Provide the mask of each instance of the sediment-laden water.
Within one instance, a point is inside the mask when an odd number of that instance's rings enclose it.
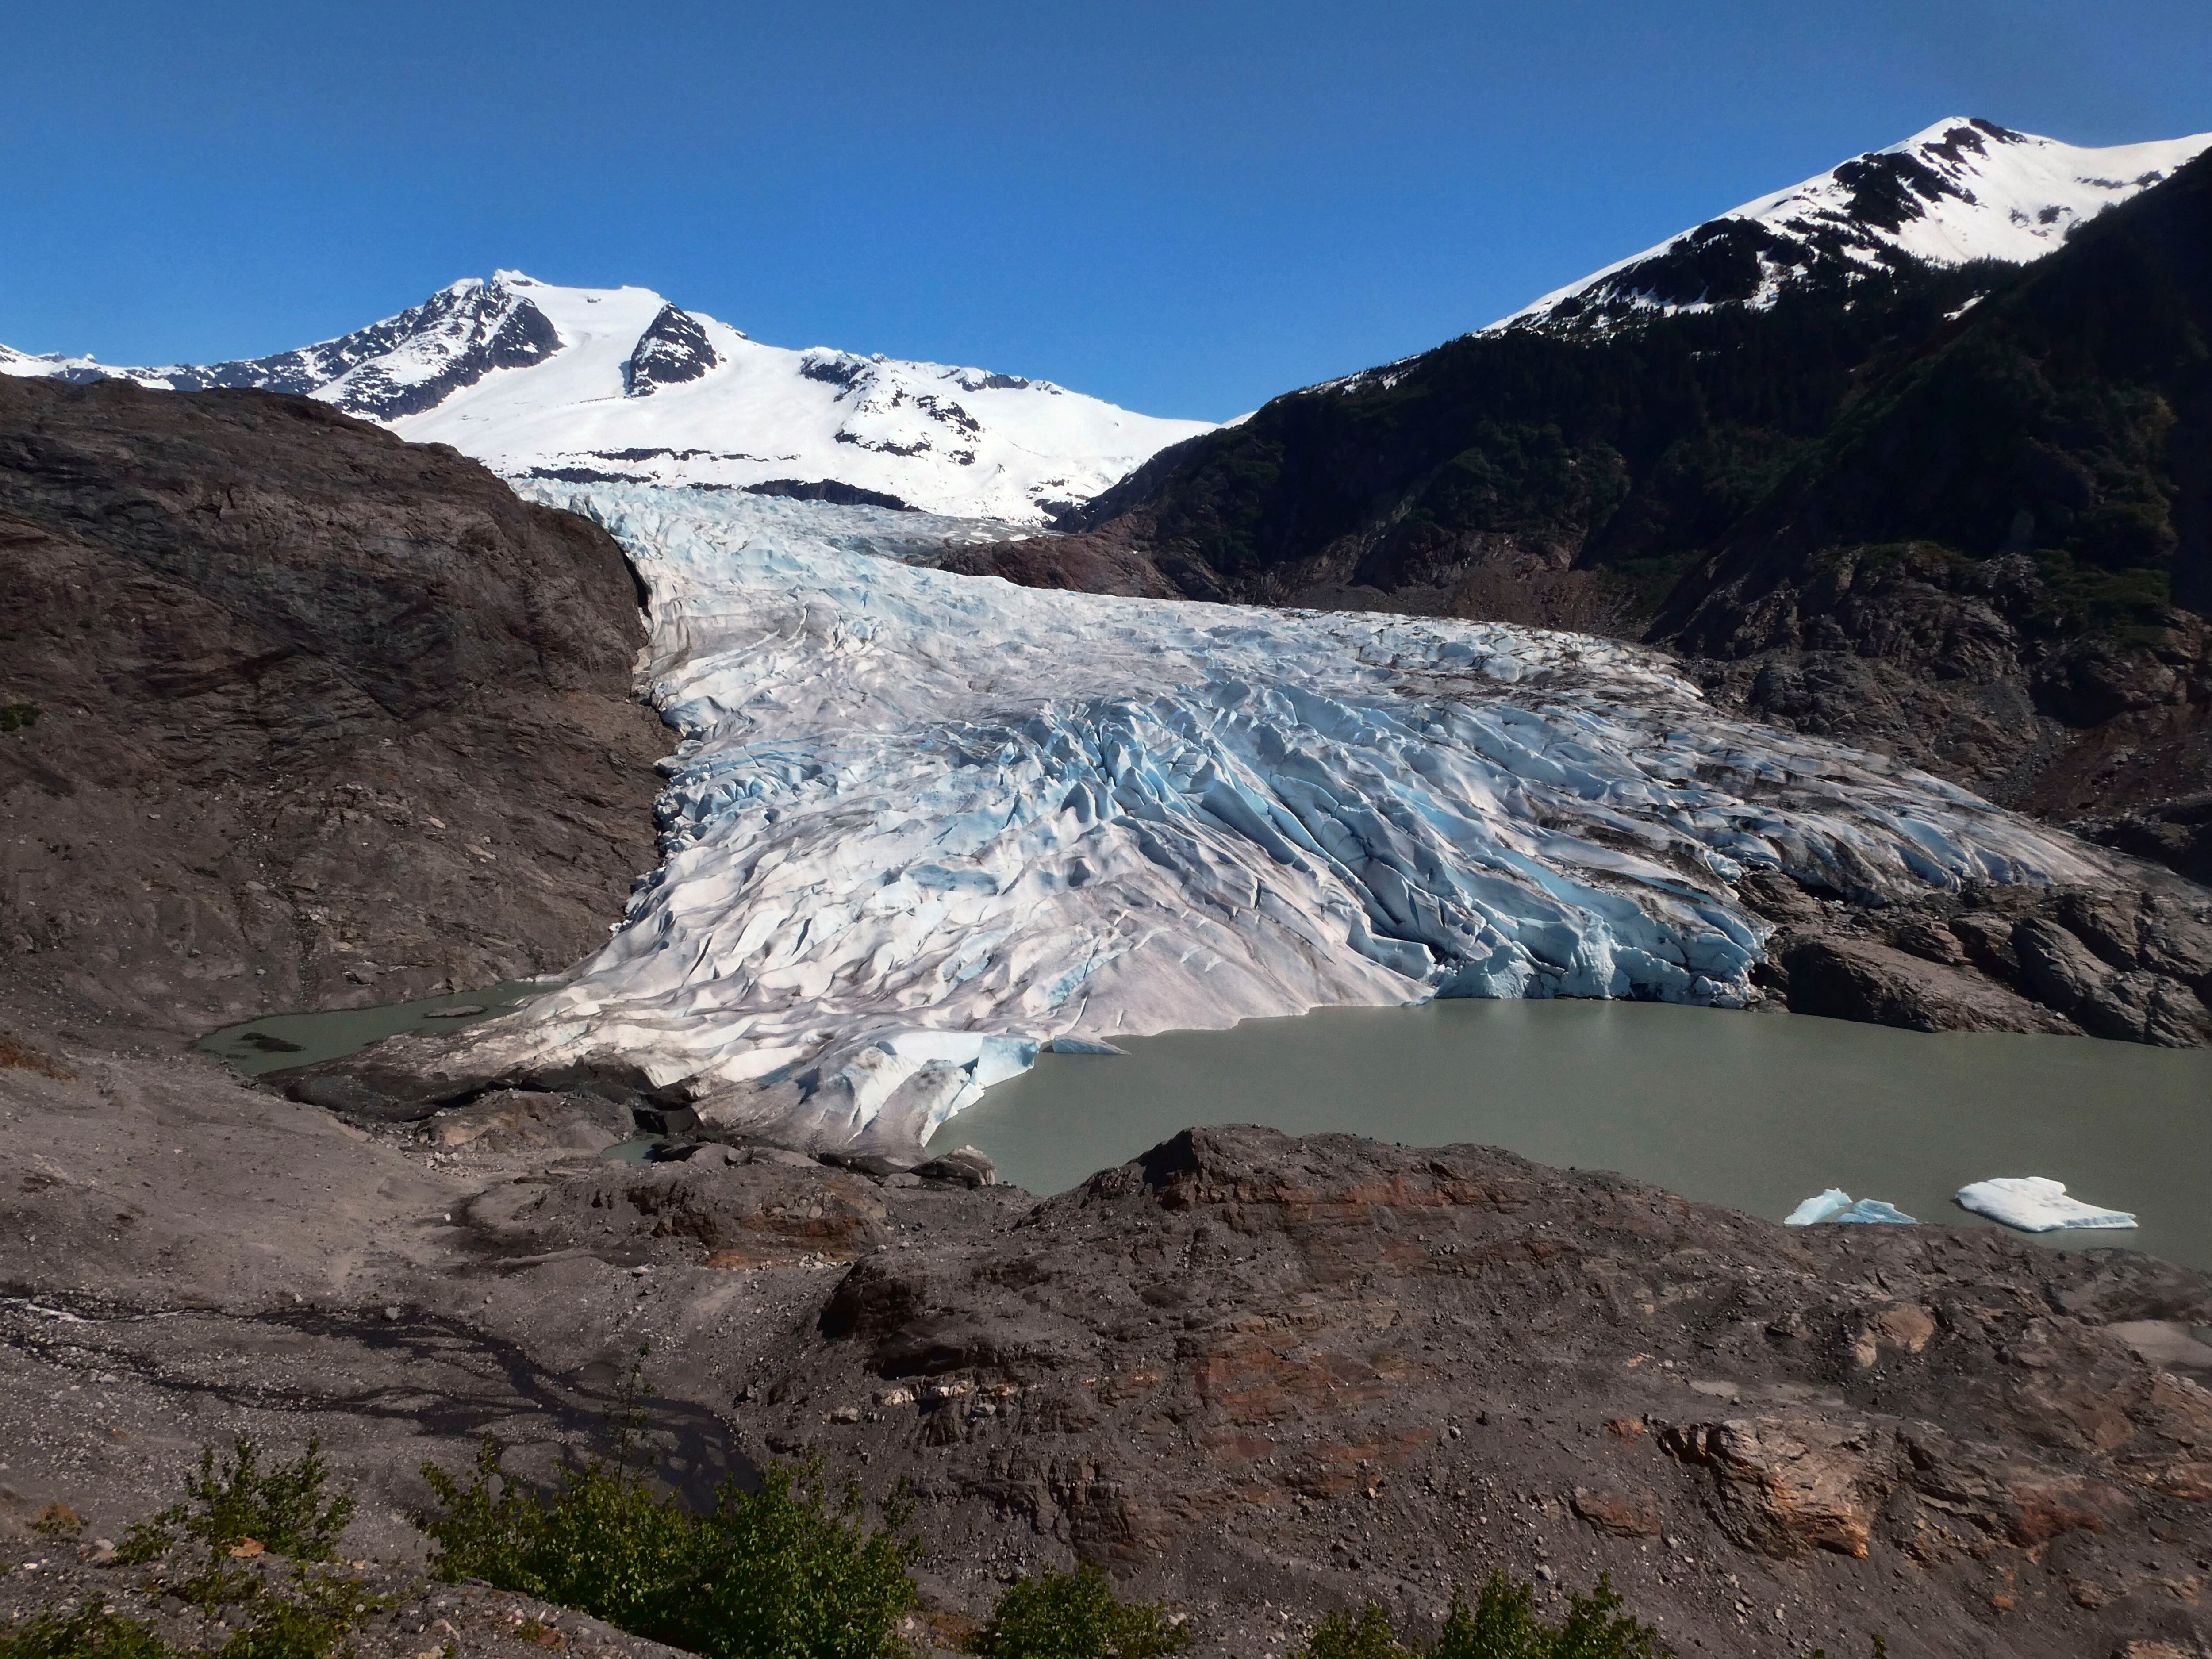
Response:
[[[1062,1190],[1194,1123],[1259,1122],[1296,1133],[1345,1131],[1416,1146],[1480,1141],[1560,1167],[1608,1169],[1778,1221],[1802,1200],[1831,1186],[1892,1203],[1926,1223],[1989,1225],[1950,1201],[1960,1186],[1998,1175],[2041,1175],[2062,1181],[2081,1200],[2137,1213],[2138,1229],[2043,1236],[2055,1248],[2130,1247],[2212,1271],[2212,1054],[2077,1037],[1919,1033],[1819,1018],[1624,1002],[1454,1000],[1408,1007],[1324,1009],[1304,1016],[1123,1040],[1124,1055],[1042,1054],[1033,1070],[997,1085],[939,1133],[937,1148],[973,1143],[994,1157],[1005,1179],[1041,1193]],[[447,1030],[510,1011],[542,986],[525,981],[394,1006],[269,1016],[212,1034],[196,1045],[252,1075],[339,1057],[393,1033]]]
[[[1401,1009],[1330,1009],[1295,1018],[1250,1021],[1227,1031],[1170,1033],[1125,1042],[1126,1056],[1048,1055],[945,1126],[935,1145],[975,1144],[996,1159],[1004,1178],[1041,1192],[1060,1190],[1193,1123],[1249,1121],[1299,1133],[1347,1131],[1412,1146],[1486,1142],[1557,1166],[1608,1169],[1777,1220],[1824,1187],[1890,1201],[1924,1222],[1986,1225],[1950,1201],[1964,1183],[2002,1174],[2051,1176],[2087,1200],[2138,1213],[2138,1230],[2042,1236],[2064,1249],[2121,1244],[2212,1270],[2212,1054],[2073,1037],[1917,1033],[1812,1018],[1627,1003],[1450,1000]]]
[[[521,981],[406,1003],[365,1008],[273,1014],[211,1032],[192,1046],[224,1060],[241,1073],[255,1075],[346,1056],[389,1036],[453,1030],[514,1010],[545,987],[538,981]]]

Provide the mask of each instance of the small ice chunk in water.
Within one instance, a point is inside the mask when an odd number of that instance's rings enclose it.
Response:
[[[1839,1188],[1831,1188],[1802,1202],[1784,1219],[1783,1224],[1790,1226],[1806,1226],[1831,1220],[1850,1206],[1852,1201],[1848,1194]]]
[[[1883,1200],[1854,1200],[1840,1188],[1831,1188],[1800,1204],[1784,1220],[1784,1225],[1802,1226],[1823,1224],[1917,1224],[1916,1219]]]
[[[2039,1232],[2067,1229],[2134,1229],[2137,1224],[2135,1214],[2088,1206],[2069,1197],[2063,1183],[2041,1176],[1991,1178],[1967,1185],[1958,1191],[1954,1200],[1964,1208],[2021,1231]]]
[[[1848,1209],[1831,1218],[1838,1223],[1885,1224],[1917,1224],[1916,1219],[1885,1201],[1865,1199],[1856,1201]]]

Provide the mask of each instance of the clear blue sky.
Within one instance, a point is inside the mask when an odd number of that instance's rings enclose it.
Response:
[[[0,342],[136,363],[257,355],[336,334],[401,308],[455,278],[509,265],[556,283],[645,285],[781,345],[824,344],[1042,375],[1151,412],[1221,418],[1291,387],[1425,348],[1704,217],[1953,114],[1977,114],[2081,143],[2122,142],[2212,129],[2212,7],[2201,0],[1854,0],[1854,3],[1218,3],[641,4],[75,0],[9,8],[7,97],[0,101]]]

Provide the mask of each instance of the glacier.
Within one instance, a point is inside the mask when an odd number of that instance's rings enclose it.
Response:
[[[1746,871],[1771,867],[1863,904],[1966,883],[2088,881],[2102,869],[2093,850],[1882,757],[1720,717],[1656,652],[1609,640],[1496,624],[1378,614],[1281,611],[1030,589],[930,568],[951,547],[1023,533],[1016,525],[743,495],[617,485],[563,490],[535,493],[600,520],[627,550],[649,592],[651,633],[640,674],[679,740],[660,806],[663,863],[640,883],[606,946],[528,1009],[457,1037],[479,1065],[545,1067],[618,1057],[661,1083],[688,1082],[708,1119],[817,1145],[915,1145],[1045,1047],[1349,1004],[1397,1005],[1436,996],[1636,998],[1735,1009],[1759,999],[1751,975],[1769,927],[1733,893]]]

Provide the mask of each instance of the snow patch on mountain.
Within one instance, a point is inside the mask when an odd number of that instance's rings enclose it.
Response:
[[[763,345],[712,316],[684,311],[647,289],[568,289],[507,271],[455,283],[416,307],[345,337],[274,356],[205,366],[114,369],[82,357],[35,356],[0,347],[0,373],[88,380],[121,377],[155,388],[254,387],[313,396],[418,441],[443,441],[513,477],[569,483],[635,483],[860,500],[1035,526],[1109,487],[1162,447],[1211,429],[1210,423],[1144,416],[1047,382],[974,368]]]
[[[1887,149],[1863,155],[1799,185],[1749,203],[1538,299],[1484,331],[1532,327],[1557,330],[1600,327],[1635,315],[1705,309],[1729,301],[1765,307],[1791,284],[1877,270],[1910,259],[1949,267],[1984,259],[2026,264],[2057,247],[2076,226],[2163,179],[2212,147],[2212,134],[2107,148],[2081,148],[1970,118],[1951,118]]]
[[[1745,871],[1769,866],[1869,901],[1966,883],[2094,880],[2096,854],[1951,786],[1876,757],[1721,718],[1653,652],[1596,637],[1421,617],[1266,610],[1029,589],[924,568],[947,544],[1007,536],[1013,527],[742,496],[597,485],[574,495],[540,485],[539,497],[597,516],[627,548],[652,592],[651,696],[682,736],[661,807],[665,864],[641,884],[617,933],[562,988],[466,1040],[487,1063],[544,1066],[618,1054],[665,1080],[702,1079],[722,1118],[830,1144],[920,1139],[1052,1040],[1212,1026],[1334,1004],[1396,1004],[1436,996],[1629,998],[1741,1006],[1768,927],[1733,896]]]

